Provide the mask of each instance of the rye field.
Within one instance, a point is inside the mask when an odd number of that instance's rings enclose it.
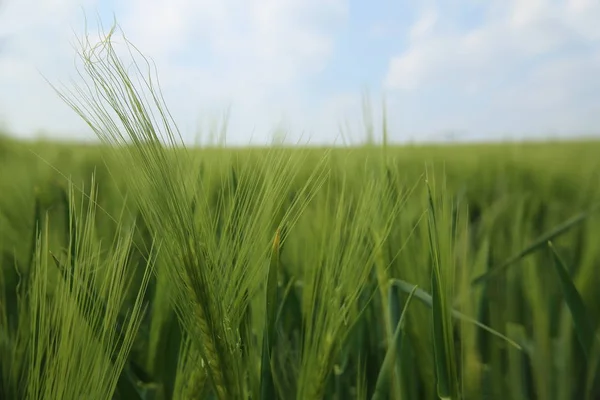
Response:
[[[0,140],[0,399],[180,400],[293,399],[484,399],[563,400],[600,398],[598,323],[600,319],[600,142],[575,142],[409,146],[374,145],[337,148],[273,146],[262,148],[183,148],[160,96],[142,96],[108,46],[104,63],[94,48],[83,55],[96,92],[64,98],[95,130],[102,144],[90,145]],[[158,89],[150,84],[145,88],[154,95]]]

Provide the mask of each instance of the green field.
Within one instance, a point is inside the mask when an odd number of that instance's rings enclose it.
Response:
[[[348,148],[174,149],[161,143],[154,130],[160,122],[145,120],[124,76],[112,77],[131,97],[125,105],[112,104],[127,124],[120,130],[103,119],[94,120],[102,146],[0,140],[0,399],[340,399],[526,399],[559,400],[600,398],[598,327],[600,315],[600,216],[594,212],[600,202],[600,142],[405,147],[371,146]],[[98,110],[86,109],[83,115],[98,115]],[[176,137],[166,134],[168,144],[176,144]]]

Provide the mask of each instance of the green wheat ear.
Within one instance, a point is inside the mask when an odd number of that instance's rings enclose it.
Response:
[[[276,223],[290,228],[303,210],[325,180],[324,156],[317,164],[300,191],[302,198],[285,205],[286,196],[306,156],[290,156],[285,149],[275,148],[269,150],[268,157],[255,161],[246,160],[229,172],[228,190],[219,193],[216,209],[207,198],[207,182],[197,180],[194,171],[198,164],[183,144],[177,127],[170,115],[152,75],[142,65],[150,68],[150,64],[140,53],[141,63],[134,59],[133,68],[126,68],[114,49],[111,41],[115,31],[114,27],[96,46],[82,40],[81,56],[85,72],[92,82],[71,92],[71,97],[58,93],[88,124],[103,142],[111,146],[118,165],[132,171],[125,179],[143,217],[159,244],[166,262],[162,271],[173,286],[171,301],[186,333],[194,342],[205,363],[208,379],[218,399],[238,398],[256,390],[248,387],[247,371],[254,361],[244,354],[241,345],[243,335],[238,329],[252,299],[261,291],[266,270],[262,261],[267,255],[271,246],[267,229]],[[134,83],[134,74],[141,79],[141,90]]]
[[[70,234],[76,248],[65,257],[69,260],[68,274],[56,275],[52,259],[61,265],[62,261],[50,251],[48,240],[50,234],[48,217],[38,237],[36,248],[32,281],[27,299],[30,310],[28,325],[28,365],[27,398],[39,399],[72,398],[84,398],[101,400],[111,398],[122,382],[121,375],[126,363],[143,315],[142,299],[151,274],[150,260],[135,300],[127,316],[122,317],[121,312],[129,287],[127,273],[129,249],[131,245],[132,230],[123,230],[109,249],[104,249],[94,236],[95,202],[92,201],[75,229],[77,233]]]
[[[458,374],[456,366],[456,357],[454,347],[454,340],[448,294],[448,286],[453,283],[447,279],[449,273],[445,272],[452,266],[442,264],[447,261],[442,252],[439,236],[439,229],[437,217],[437,207],[431,187],[427,181],[427,189],[429,204],[429,239],[430,249],[433,261],[431,276],[432,300],[432,328],[438,396],[442,399],[457,399],[459,395],[458,390]]]

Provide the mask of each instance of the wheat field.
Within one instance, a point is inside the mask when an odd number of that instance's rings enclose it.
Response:
[[[377,145],[330,148],[280,146],[246,149],[184,147],[156,85],[138,87],[114,52],[108,35],[101,46],[85,48],[81,55],[92,85],[59,94],[94,129],[102,145],[85,145],[0,139],[0,399],[157,399],[300,399],[521,399],[560,400],[600,398],[598,323],[600,315],[600,216],[600,144],[593,142],[408,146]]]

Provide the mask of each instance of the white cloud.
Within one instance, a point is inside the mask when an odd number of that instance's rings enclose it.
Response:
[[[345,23],[347,16],[347,0],[176,0],[167,2],[156,0],[133,0],[117,4],[117,21],[128,39],[147,56],[151,57],[156,63],[167,102],[184,131],[191,137],[200,112],[221,113],[230,103],[233,107],[231,126],[234,140],[245,142],[255,125],[258,132],[271,130],[286,114],[291,125],[300,126],[303,119],[309,120],[319,112],[304,85],[326,66],[333,47],[336,32]],[[77,117],[67,118],[58,111],[71,112],[54,94],[40,76],[34,77],[37,68],[53,82],[77,77],[72,66],[75,56],[71,43],[75,40],[71,26],[83,27],[83,15],[80,0],[51,0],[47,2],[26,0],[0,16],[0,33],[7,31],[4,21],[13,21],[12,32],[18,32],[18,38],[11,43],[11,52],[0,55],[0,84],[4,85],[10,77],[13,91],[0,96],[0,106],[10,118],[10,126],[21,133],[48,126],[73,133],[62,121],[68,121],[79,129]],[[47,111],[27,112],[27,103],[37,99],[47,101]],[[94,22],[95,11],[91,0],[84,4],[89,21]],[[18,27],[26,20],[30,26],[19,31]],[[37,9],[32,19],[26,9]],[[14,99],[14,93],[21,90],[22,98]],[[47,20],[50,13],[57,18],[53,23]],[[60,116],[60,120],[52,117],[53,112]],[[104,20],[105,28],[112,20]],[[44,7],[34,8],[39,2]]]
[[[480,102],[490,103],[479,116],[466,105],[451,119],[462,121],[462,125],[475,129],[486,129],[481,120],[483,113],[488,119],[488,124],[497,126],[499,130],[510,129],[541,131],[559,125],[566,130],[592,130],[600,124],[600,118],[582,107],[580,101],[585,95],[589,105],[591,87],[600,90],[600,77],[597,73],[600,41],[600,3],[586,0],[557,1],[549,0],[512,1],[499,0],[489,2],[486,15],[481,25],[471,29],[453,29],[439,30],[427,35],[414,35],[413,31],[421,31],[423,26],[431,26],[431,9],[425,9],[411,30],[409,47],[401,54],[391,57],[384,83],[387,89],[406,99],[437,91],[442,95],[454,97],[459,101],[477,95]],[[438,122],[424,121],[423,127],[439,129],[448,119],[432,115]],[[598,91],[595,100],[600,102]],[[580,109],[582,118],[577,118]]]
[[[431,6],[422,11],[421,15],[417,21],[413,25],[410,30],[409,36],[411,40],[415,41],[417,40],[421,40],[431,34],[435,25],[438,20],[438,12],[436,8]]]
[[[189,128],[199,112],[211,108],[214,112],[222,110],[231,102],[232,108],[232,135],[234,140],[246,140],[241,135],[249,135],[251,130],[264,131],[263,138],[284,117],[293,126],[300,126],[314,115],[315,110],[303,87],[310,78],[324,68],[333,49],[334,35],[348,17],[346,0],[257,0],[253,1],[233,0],[205,0],[201,1],[179,0],[171,4],[156,0],[149,1],[133,0],[122,23],[124,31],[144,53],[156,59],[162,79],[163,88],[174,108],[181,109],[179,120],[187,120]],[[190,67],[185,60],[190,55],[182,56],[182,49],[191,54],[197,49],[197,58],[207,60]],[[160,15],[170,16],[162,23]],[[181,102],[177,97],[185,98],[186,105]]]
[[[368,60],[344,42],[336,56],[335,72],[351,63],[364,65],[364,74],[373,79],[380,56],[389,61],[387,73],[380,83],[389,93],[390,122],[402,137],[415,130],[426,132],[448,129],[542,130],[548,127],[583,130],[599,124],[598,110],[600,87],[599,62],[600,38],[600,2],[593,0],[502,0],[478,1],[484,9],[482,24],[465,27],[461,8],[448,11],[447,1],[431,0],[419,3],[422,12],[402,34],[409,45],[391,58],[386,48],[405,26],[375,24],[357,8],[350,10],[349,0],[125,0],[8,0],[0,11],[0,36],[9,38],[0,53],[0,111],[15,132],[26,136],[47,127],[60,136],[93,135],[52,90],[39,72],[55,83],[78,77],[73,67],[75,32],[82,34],[84,9],[90,22],[95,22],[96,6],[102,10],[105,27],[112,22],[110,6],[114,4],[117,20],[126,35],[143,53],[155,60],[166,101],[187,138],[192,140],[198,123],[217,116],[232,104],[230,140],[245,144],[250,134],[263,143],[280,123],[295,129],[291,137],[312,133],[314,142],[333,141],[338,135],[338,123],[347,116],[358,138],[361,134],[361,94],[348,86],[351,74],[344,70],[326,87],[319,87],[315,79],[330,64],[336,43],[346,26],[350,11],[357,12],[351,26],[372,26],[368,34],[373,41]],[[391,15],[376,15],[375,20],[395,19]],[[465,11],[477,0],[465,1]],[[379,5],[377,13],[388,12]],[[382,88],[370,87],[376,93]]]
[[[477,76],[492,71],[504,70],[519,62],[526,61],[532,57],[558,50],[561,46],[570,41],[592,45],[598,47],[598,43],[590,43],[600,39],[600,24],[591,22],[600,20],[600,4],[583,0],[564,1],[559,3],[549,0],[539,0],[523,1],[511,0],[506,7],[491,7],[494,11],[480,27],[467,31],[440,32],[436,35],[425,36],[412,34],[413,31],[421,31],[424,26],[431,26],[431,9],[426,9],[411,29],[409,48],[402,54],[392,57],[385,84],[390,88],[417,88],[421,85],[441,79],[448,79],[451,75],[448,70],[462,75],[467,80],[472,76]]]
[[[6,2],[0,12],[0,37],[6,38],[0,54],[0,108],[9,128],[25,136],[31,136],[50,125],[60,133],[64,130],[80,137],[81,133],[87,129],[59,99],[45,78],[55,83],[59,80],[67,80],[76,73],[73,67],[75,34],[79,31],[75,28],[81,24],[84,15],[81,11],[86,7],[93,6],[96,0],[20,0]]]

